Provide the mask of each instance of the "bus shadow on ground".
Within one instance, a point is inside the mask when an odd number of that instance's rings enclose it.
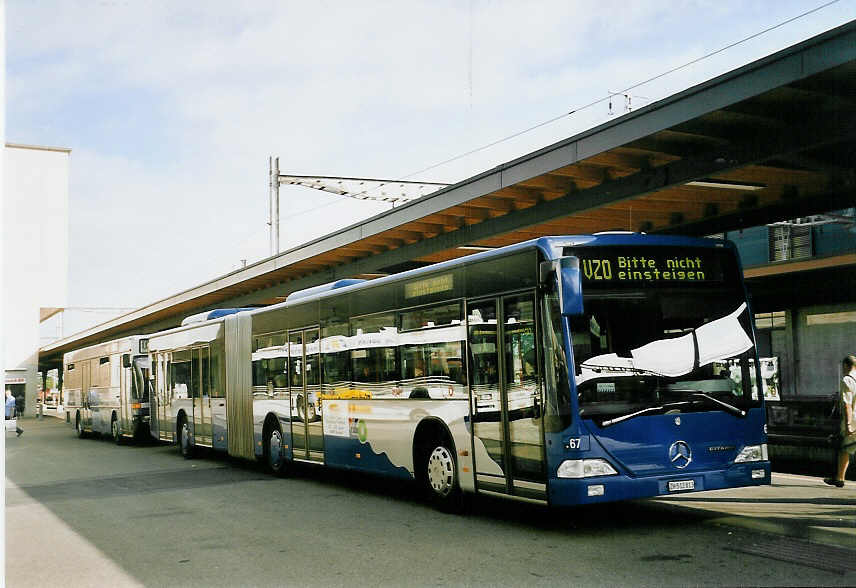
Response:
[[[344,497],[354,493],[383,500],[394,500],[438,517],[457,517],[491,525],[499,523],[525,528],[576,535],[589,532],[599,534],[620,530],[648,534],[660,529],[684,526],[688,519],[701,520],[712,518],[710,514],[700,511],[689,511],[678,516],[664,510],[659,504],[646,500],[639,500],[559,508],[482,494],[468,496],[460,513],[444,513],[433,508],[427,498],[427,494],[416,482],[390,478],[366,472],[333,469],[296,463],[285,480],[300,480],[314,484],[326,490],[321,496],[325,499]],[[237,467],[250,468],[247,462],[233,460]]]
[[[292,463],[285,477],[278,478],[268,474],[259,463],[234,458],[221,453],[203,449],[197,450],[195,460],[182,460],[174,447],[158,442],[144,442],[117,449],[117,451],[137,450],[144,451],[176,452],[174,465],[152,471],[140,471],[126,474],[102,475],[31,484],[16,479],[14,470],[6,473],[26,497],[13,491],[7,494],[7,507],[25,503],[28,498],[43,504],[63,518],[66,505],[57,504],[72,498],[90,500],[117,498],[132,498],[139,495],[255,483],[271,484],[273,494],[281,493],[274,485],[282,485],[282,496],[292,493],[296,484],[319,501],[345,499],[357,496],[371,500],[392,501],[422,511],[421,516],[438,517],[452,516],[432,509],[422,489],[413,481],[394,479],[362,471],[342,470],[301,463]],[[463,515],[474,522],[501,523],[519,527],[566,533],[601,533],[622,530],[647,533],[655,529],[670,528],[685,524],[688,518],[703,519],[712,516],[703,512],[689,512],[679,517],[665,514],[662,507],[651,501],[639,500],[559,509],[485,495],[471,496]],[[68,429],[48,427],[44,432],[54,441],[69,440]],[[111,443],[109,439],[96,437],[86,442]]]
[[[112,497],[131,497],[135,495],[166,491],[170,491],[244,482],[267,478],[261,472],[254,475],[250,472],[224,465],[219,467],[194,470],[176,470],[127,474],[104,477],[95,477],[40,484],[19,486],[19,488],[31,498],[44,504],[67,500],[71,497],[94,499],[104,499]],[[15,500],[7,501],[7,506],[15,506]]]
[[[319,501],[341,499],[356,494],[385,501],[392,500],[430,513],[432,509],[420,487],[413,481],[397,480],[365,472],[333,469],[305,464],[293,464],[285,478],[276,478],[265,472],[261,465],[208,451],[200,451],[196,459],[188,461],[191,465],[195,462],[206,467],[187,467],[188,462],[180,461],[175,469],[81,478],[40,484],[19,485],[20,492],[57,512],[61,510],[55,503],[66,501],[71,497],[99,500],[113,498],[132,498],[136,495],[178,491],[259,482],[283,485],[283,496],[289,484],[309,485]],[[572,532],[650,529],[654,526],[669,527],[685,523],[686,519],[664,516],[662,510],[644,500],[565,508],[560,509],[490,496],[478,495],[471,497],[460,516],[556,532]],[[7,507],[25,503],[26,499],[13,493],[7,494]],[[705,513],[691,513],[696,518],[705,518]],[[438,517],[454,516],[436,511]]]

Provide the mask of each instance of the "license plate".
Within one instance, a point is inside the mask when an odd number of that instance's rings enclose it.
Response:
[[[694,490],[694,480],[680,480],[678,481],[672,481],[668,482],[668,489],[670,492],[688,490]]]

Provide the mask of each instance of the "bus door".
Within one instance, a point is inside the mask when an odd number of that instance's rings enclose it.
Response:
[[[90,396],[91,372],[91,361],[80,362],[81,366],[81,385],[80,389],[81,421],[84,427],[91,427]]]
[[[175,425],[172,408],[173,392],[172,374],[171,366],[172,354],[168,352],[159,354],[162,362],[163,374],[162,383],[159,388],[158,414],[160,439],[174,442]]]
[[[546,501],[546,465],[542,412],[542,389],[538,365],[535,326],[535,298],[532,293],[471,301],[467,304],[470,383],[472,414],[475,443],[482,446],[475,449],[478,490]]]
[[[320,391],[320,343],[319,330],[315,328],[289,332],[289,361],[293,450],[294,458],[324,463],[323,428],[318,402]]]
[[[150,374],[153,379],[149,395],[150,434],[156,439],[160,439],[160,420],[159,416],[160,410],[161,389],[164,381],[163,358],[160,353],[151,354],[151,370]]]
[[[198,444],[211,446],[212,442],[212,423],[210,393],[210,372],[209,351],[208,347],[192,349],[191,364],[191,393],[193,400],[194,441]]]
[[[119,356],[119,418],[120,431],[129,429],[131,420],[131,409],[130,404],[133,402],[131,393],[132,389],[132,368],[125,368],[122,356]]]
[[[101,432],[100,428],[101,412],[100,407],[101,383],[99,378],[100,358],[95,358],[90,360],[89,365],[89,377],[87,399],[87,425],[91,428],[93,432]]]

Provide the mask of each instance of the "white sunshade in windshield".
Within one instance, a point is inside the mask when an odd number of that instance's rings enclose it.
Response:
[[[615,353],[599,355],[588,359],[580,365],[581,373],[576,379],[577,385],[595,377],[602,377],[605,373],[611,375],[631,375],[635,371],[645,371],[671,377],[677,377],[691,372],[695,368],[696,340],[698,347],[698,367],[738,355],[752,348],[753,343],[739,322],[739,317],[747,308],[745,301],[733,312],[695,329],[695,338],[692,332],[680,337],[657,340],[630,351],[632,357],[620,357]]]

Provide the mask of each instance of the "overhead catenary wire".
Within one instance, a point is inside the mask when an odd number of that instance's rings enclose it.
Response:
[[[381,191],[381,197],[371,196],[372,192],[385,189],[398,189],[403,190],[406,186],[417,187],[421,189],[433,187],[435,190],[450,185],[446,183],[419,181],[395,180],[331,176],[314,176],[278,174],[279,183],[304,187],[358,199],[383,201],[393,203],[413,199],[402,192],[400,196],[388,195]],[[361,186],[366,183],[379,184],[373,187],[368,187],[358,192],[345,188],[347,182],[357,183]]]
[[[568,117],[574,114],[596,106],[609,100],[616,95],[627,94],[633,90],[696,64],[763,35],[787,25],[840,2],[842,0],[831,0],[820,5],[733,42],[641,81],[634,83],[619,91],[606,93],[607,95],[567,111],[536,124],[491,142],[467,151],[407,174],[388,183],[392,183],[405,180],[499,145]],[[308,209],[291,215],[296,216],[307,214],[336,204],[339,200]],[[372,190],[366,190],[359,194],[365,194]]]
[[[617,94],[625,94],[637,88],[691,66],[725,51],[819,11],[839,2],[841,0],[830,0],[830,1],[790,18],[687,62],[644,80],[633,84],[618,92],[612,93],[581,106],[575,108],[529,127],[489,143],[402,176],[399,180],[403,180],[437,168],[490,148],[528,133],[553,123],[576,113],[590,108],[602,103]]]

